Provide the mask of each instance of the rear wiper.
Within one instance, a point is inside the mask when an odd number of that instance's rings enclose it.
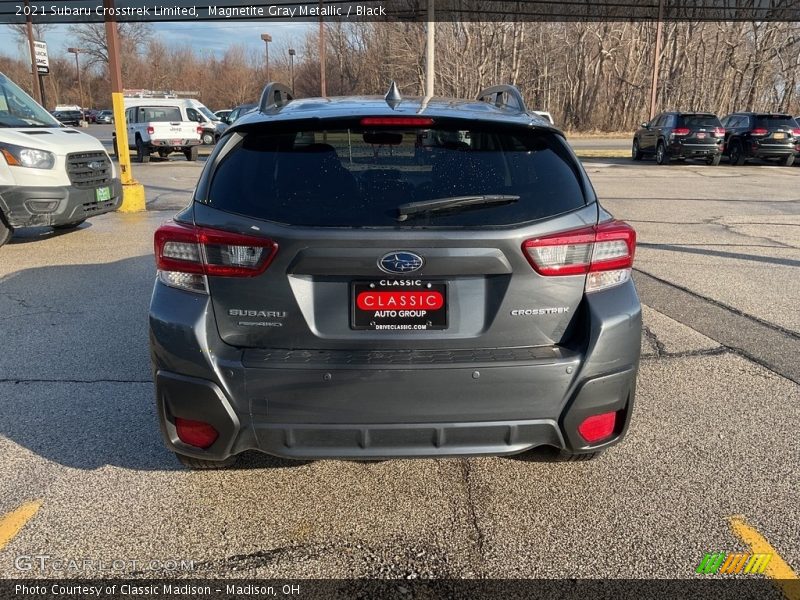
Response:
[[[414,202],[401,205],[397,207],[398,213],[397,221],[405,221],[410,217],[419,214],[446,211],[457,209],[507,204],[515,202],[519,200],[521,196],[515,195],[507,195],[497,194],[495,195],[473,195],[449,197]]]

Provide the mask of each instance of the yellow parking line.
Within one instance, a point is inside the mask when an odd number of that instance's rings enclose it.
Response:
[[[30,519],[37,513],[43,503],[37,500],[23,504],[18,508],[0,518],[0,551],[14,538]]]
[[[730,524],[733,531],[743,542],[749,546],[753,554],[771,554],[772,556],[766,567],[765,574],[775,581],[776,585],[780,587],[785,597],[789,600],[800,600],[800,580],[798,576],[761,534],[745,522],[744,518],[740,516],[735,516],[730,518]]]

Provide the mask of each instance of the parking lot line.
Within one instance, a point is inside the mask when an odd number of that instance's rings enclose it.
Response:
[[[749,546],[754,554],[770,554],[771,558],[766,567],[765,574],[772,579],[781,589],[785,597],[789,600],[800,600],[800,582],[798,576],[764,537],[756,530],[745,522],[743,516],[733,516],[730,520],[730,524],[733,531],[743,542]]]
[[[6,545],[16,536],[29,520],[33,518],[40,508],[43,503],[39,500],[35,500],[24,504],[15,510],[3,516],[0,520],[0,550],[3,550]]]

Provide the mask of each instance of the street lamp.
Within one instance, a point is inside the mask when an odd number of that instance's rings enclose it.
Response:
[[[272,36],[266,33],[262,33],[260,37],[265,42],[266,56],[266,79],[268,83],[270,81],[269,60],[269,44],[272,40]]]
[[[294,82],[294,69],[293,67],[294,57],[296,53],[293,48],[288,48],[288,52],[290,59],[290,71],[291,87],[294,92]]]
[[[81,107],[81,113],[83,116],[83,109],[84,107],[82,86],[80,73],[79,60],[78,54],[85,51],[84,49],[73,47],[69,47],[67,50],[68,53],[73,53],[75,56],[76,68],[76,72],[77,80],[79,88],[79,99]]]

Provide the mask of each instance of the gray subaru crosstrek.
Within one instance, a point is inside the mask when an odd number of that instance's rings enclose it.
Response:
[[[554,447],[554,458],[587,459],[623,438],[631,418],[640,352],[641,308],[631,277],[636,232],[627,224],[613,219],[599,204],[583,168],[558,130],[526,109],[520,93],[510,85],[488,88],[475,100],[400,98],[394,85],[386,97],[292,99],[289,88],[273,83],[264,89],[259,110],[237,121],[223,136],[205,166],[191,204],[155,233],[157,276],[150,311],[150,335],[158,411],[166,443],[188,467],[226,467],[243,451],[253,449],[288,458],[377,458],[516,454],[540,446]]]

